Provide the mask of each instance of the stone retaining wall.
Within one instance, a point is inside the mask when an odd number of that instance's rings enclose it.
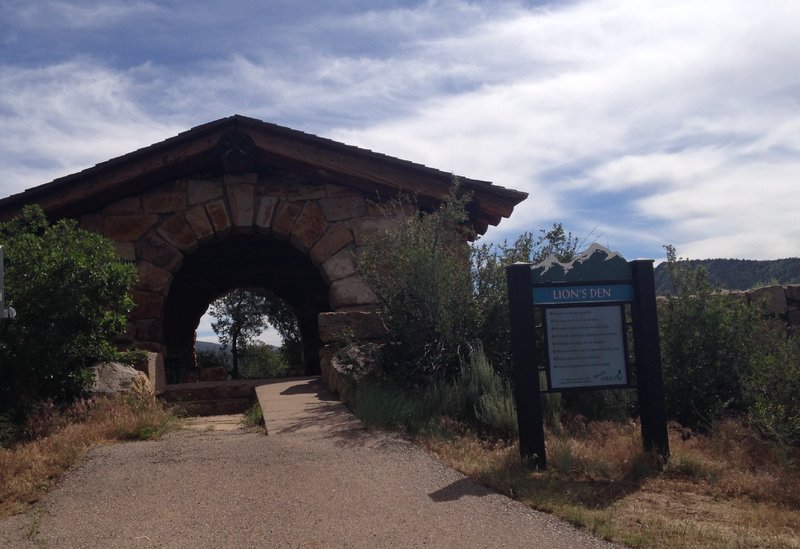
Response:
[[[800,327],[800,285],[779,286],[775,285],[758,288],[746,291],[731,291],[726,293],[732,296],[738,296],[748,300],[748,302],[761,304],[765,315],[775,316],[785,320],[789,326],[795,328]]]

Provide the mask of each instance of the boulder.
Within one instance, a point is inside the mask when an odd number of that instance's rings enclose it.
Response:
[[[95,378],[91,388],[92,394],[110,394],[122,392],[141,392],[143,387],[148,387],[151,394],[152,390],[150,383],[146,374],[137,370],[130,366],[119,363],[112,362],[110,363],[99,363],[89,368]]]
[[[746,291],[750,303],[758,304],[762,309],[762,314],[775,315],[782,315],[786,313],[787,307],[786,293],[783,287],[779,286],[769,286]]]

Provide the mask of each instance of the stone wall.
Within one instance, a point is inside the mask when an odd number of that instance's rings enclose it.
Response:
[[[371,234],[386,227],[386,221],[361,192],[344,187],[296,177],[248,175],[184,178],[163,184],[142,194],[118,200],[80,219],[81,226],[102,234],[114,241],[120,257],[136,264],[139,276],[133,294],[136,305],[122,341],[138,348],[161,353],[165,352],[163,329],[165,303],[175,275],[187,257],[206,244],[245,233],[289,241],[294,248],[308,257],[328,287],[329,311],[320,314],[321,366],[326,379],[331,377],[330,364],[334,343],[343,337],[374,338],[380,330],[374,311],[375,296],[354,270],[353,258],[359,249],[367,245]]]
[[[757,303],[761,305],[765,315],[775,316],[784,320],[790,327],[797,329],[800,325],[800,285],[789,285],[787,286],[768,286],[745,291],[734,291],[726,292],[730,295],[746,299],[751,303]]]

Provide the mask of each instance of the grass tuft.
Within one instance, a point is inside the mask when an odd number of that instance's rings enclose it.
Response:
[[[263,412],[257,400],[249,409],[245,411],[242,423],[245,427],[249,427],[253,428],[258,427],[265,427],[265,422]]]
[[[61,474],[72,465],[92,446],[116,440],[145,440],[159,436],[177,425],[176,418],[151,396],[121,395],[79,402],[63,411],[51,405],[43,406],[26,424],[25,430],[28,440],[0,450],[0,518],[25,511],[34,504]]]

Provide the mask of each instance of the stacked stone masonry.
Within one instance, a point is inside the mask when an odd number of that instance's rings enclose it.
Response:
[[[328,371],[334,342],[346,337],[372,339],[380,334],[380,325],[374,313],[375,295],[354,270],[353,258],[360,248],[368,245],[372,233],[387,229],[387,222],[359,191],[342,186],[293,178],[287,180],[248,174],[177,180],[163,184],[141,195],[121,199],[81,218],[81,225],[104,235],[114,241],[120,258],[137,264],[139,278],[134,289],[135,308],[122,341],[138,348],[164,353],[163,336],[164,306],[174,277],[187,257],[204,245],[244,233],[260,235],[267,239],[285,240],[308,257],[321,274],[329,289],[330,312],[320,314],[321,368]]]
[[[800,326],[800,285],[789,285],[787,286],[768,286],[754,289],[743,292],[728,292],[732,296],[736,296],[747,299],[751,303],[760,304],[765,315],[775,316],[782,319],[793,329],[797,330]]]

